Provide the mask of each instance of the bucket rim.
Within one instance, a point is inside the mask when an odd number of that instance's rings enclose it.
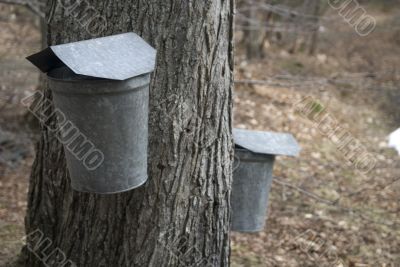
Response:
[[[57,94],[66,95],[88,95],[117,94],[129,92],[133,91],[148,90],[150,83],[150,74],[145,74],[122,81],[118,80],[100,79],[66,79],[49,77],[50,90]]]
[[[265,227],[265,226],[259,228],[253,229],[235,228],[237,227],[231,226],[231,231],[236,232],[247,234],[256,234],[262,231],[264,231]]]
[[[144,78],[150,76],[150,73],[147,73],[136,76],[123,80],[110,79],[93,77],[91,76],[87,76],[75,73],[67,67],[63,67],[55,68],[47,73],[47,78],[52,81],[60,82],[65,83],[88,83],[86,82],[93,83],[103,83],[110,82],[114,83],[123,82]],[[54,73],[59,70],[63,70],[70,71],[69,74],[74,76],[75,78],[70,79],[54,77]]]
[[[135,183],[133,186],[129,186],[128,188],[116,191],[101,191],[103,192],[96,191],[92,191],[75,188],[71,183],[71,188],[77,192],[94,194],[103,195],[109,195],[122,193],[127,192],[134,189],[138,188],[144,185],[148,180],[148,175],[147,175],[140,177],[140,181],[139,183]]]
[[[263,162],[271,160],[274,160],[276,156],[275,155],[258,153],[253,152],[247,149],[236,145],[234,149],[235,155],[241,160],[246,161]],[[239,155],[241,154],[242,156]]]

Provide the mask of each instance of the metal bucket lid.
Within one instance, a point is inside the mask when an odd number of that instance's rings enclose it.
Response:
[[[87,76],[116,80],[124,80],[141,75],[150,73],[154,70],[156,57],[156,50],[140,37],[133,32],[121,34],[88,40],[64,44],[51,46],[38,53],[37,53],[26,58],[30,61],[43,72],[48,72],[56,68],[67,66],[76,74]]]
[[[299,156],[300,148],[295,138],[291,134],[285,133],[264,132],[260,131],[255,131],[240,129],[233,129],[233,133],[235,145],[248,150],[254,153],[268,155]]]
[[[105,80],[105,79],[93,77],[91,76],[82,75],[74,73],[71,69],[65,66],[61,67],[50,70],[47,74],[50,79],[55,80],[66,81],[64,82],[71,81],[75,81],[92,80],[90,81],[99,80]]]

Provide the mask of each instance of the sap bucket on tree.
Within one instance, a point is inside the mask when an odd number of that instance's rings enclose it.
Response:
[[[233,133],[235,145],[235,166],[237,166],[233,174],[233,183],[231,200],[232,214],[232,223],[231,230],[241,232],[258,232],[264,229],[267,211],[269,193],[273,177],[273,168],[275,156],[280,155],[293,156],[297,156],[299,152],[299,147],[296,141],[292,135],[283,133],[279,133],[252,131],[239,129],[234,129]]]
[[[156,51],[135,33],[126,33],[117,35],[61,45],[52,46],[27,58],[42,71],[47,73],[58,119],[58,136],[64,147],[72,188],[79,191],[98,193],[116,193],[126,191],[137,187],[145,183],[147,179],[148,110],[150,73],[154,70]]]

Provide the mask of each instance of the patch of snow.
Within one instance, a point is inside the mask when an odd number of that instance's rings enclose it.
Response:
[[[390,134],[389,138],[389,142],[388,146],[397,150],[400,156],[400,128]]]

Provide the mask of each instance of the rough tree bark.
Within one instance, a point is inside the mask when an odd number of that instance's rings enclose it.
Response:
[[[112,195],[96,195],[71,191],[62,147],[53,134],[42,125],[41,136],[31,176],[26,221],[26,231],[28,235],[39,230],[51,241],[51,246],[40,253],[48,253],[57,247],[78,266],[229,266],[229,233],[232,149],[232,117],[233,49],[232,41],[234,0],[197,1],[185,0],[137,0],[133,1],[113,0],[96,1],[92,0],[75,8],[83,13],[89,4],[107,20],[107,28],[101,32],[102,36],[131,31],[138,33],[158,50],[157,66],[152,78],[150,93],[149,180],[143,187],[124,193]],[[60,3],[77,2],[69,0],[49,0],[46,13],[48,24],[47,36],[49,45],[92,38],[74,15],[61,7]],[[33,267],[44,264],[25,246],[26,266]],[[51,99],[51,92],[45,89],[45,95]]]

